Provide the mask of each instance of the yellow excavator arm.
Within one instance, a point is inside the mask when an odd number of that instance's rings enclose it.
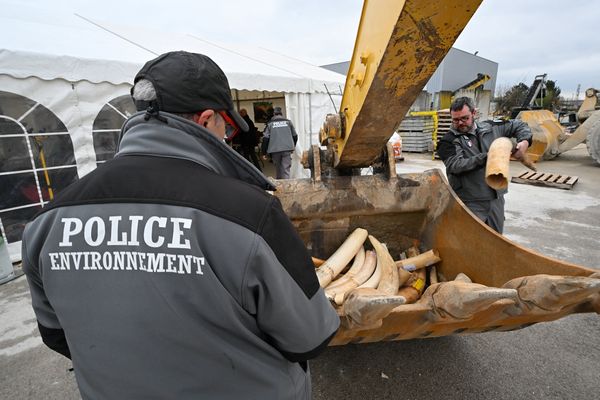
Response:
[[[367,167],[377,159],[386,143],[442,60],[479,6],[482,0],[466,0],[459,2],[442,1],[396,0],[365,0],[343,96],[339,118],[329,118],[321,135],[321,141],[333,147],[334,156],[333,165],[338,169]]]

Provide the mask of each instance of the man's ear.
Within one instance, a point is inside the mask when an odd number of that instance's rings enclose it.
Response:
[[[194,114],[193,119],[194,122],[204,127],[206,127],[210,118],[214,116],[215,112],[209,109],[204,111]]]

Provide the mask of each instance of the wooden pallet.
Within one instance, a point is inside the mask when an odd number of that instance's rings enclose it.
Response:
[[[525,172],[516,177],[512,177],[511,182],[518,183],[528,184],[547,187],[554,187],[568,190],[572,189],[573,185],[578,181],[578,177],[565,175],[528,171],[530,172]]]
[[[444,136],[450,129],[452,124],[451,117],[449,110],[438,110],[437,112],[438,116],[438,120],[437,133],[435,140],[436,144],[435,148],[437,149],[440,139],[444,137]],[[435,150],[434,154],[434,158],[439,159],[439,156]]]

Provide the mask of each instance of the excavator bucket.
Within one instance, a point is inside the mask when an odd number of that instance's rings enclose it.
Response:
[[[452,191],[439,170],[396,176],[392,146],[383,151],[390,136],[480,4],[481,0],[468,0],[460,2],[408,0],[404,1],[386,0],[375,2],[365,1],[339,113],[328,115],[320,134],[320,142],[327,150],[314,146],[303,158],[306,167],[311,168],[313,179],[285,180],[277,182],[277,196],[313,257],[327,259],[342,246],[344,263],[349,260],[346,243],[346,238],[358,228],[366,229],[377,256],[376,272],[387,279],[372,279],[378,285],[359,287],[349,277],[336,288],[350,282],[353,286],[352,292],[335,293],[332,299],[343,324],[331,344],[387,341],[489,331],[518,329],[539,322],[553,320],[572,313],[600,310],[600,279],[591,277],[593,270],[551,259],[516,245],[493,231],[474,217]],[[423,269],[412,275],[404,269],[395,269],[401,253],[414,251],[417,244],[421,251],[434,249],[441,259],[436,268],[444,279],[425,288]],[[330,280],[343,267],[332,261],[322,265],[317,273],[323,286],[336,283]],[[560,133],[554,132],[545,139],[543,149],[532,148],[540,157]],[[421,297],[408,300],[410,295],[399,286],[410,281]],[[387,173],[361,176],[360,169],[372,166]],[[373,252],[368,252],[363,265],[373,258]]]
[[[419,174],[355,176],[277,181],[276,194],[312,256],[327,259],[356,228],[363,228],[386,245],[393,258],[397,261],[401,252],[416,244],[423,250],[436,249],[441,259],[436,269],[448,282],[431,283],[418,302],[388,307],[378,321],[369,325],[356,324],[344,312],[344,307],[336,306],[343,323],[331,345],[432,337],[449,335],[520,329],[539,322],[555,320],[572,313],[600,311],[600,280],[589,277],[595,270],[549,258],[520,246],[493,231],[475,217],[456,196],[438,169]],[[453,280],[462,272],[473,280]]]

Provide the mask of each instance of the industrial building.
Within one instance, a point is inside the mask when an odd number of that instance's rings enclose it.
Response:
[[[411,111],[423,111],[444,109],[449,107],[452,97],[458,95],[472,97],[475,101],[480,114],[484,119],[490,115],[490,104],[494,94],[498,69],[498,63],[479,56],[456,48],[451,48],[426,85],[421,94],[411,107]],[[348,71],[350,62],[346,61],[322,66],[322,67],[338,73],[346,75]],[[480,74],[490,78],[483,80],[483,86],[476,84],[482,81],[477,78]]]

